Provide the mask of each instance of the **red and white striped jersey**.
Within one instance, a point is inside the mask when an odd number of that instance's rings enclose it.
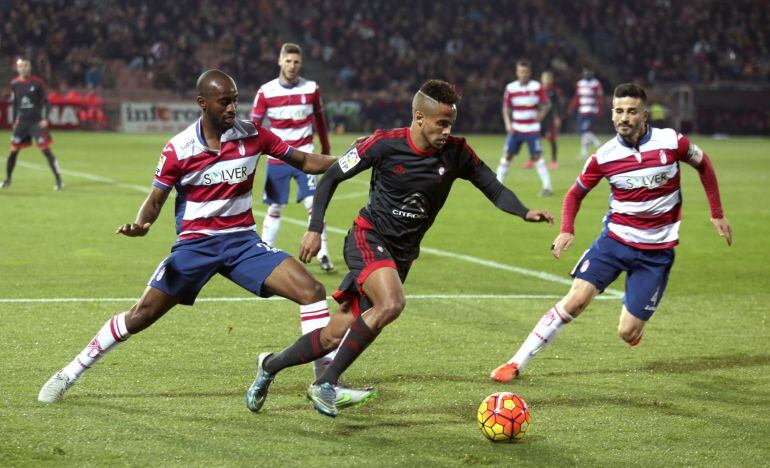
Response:
[[[540,122],[537,117],[539,106],[548,102],[547,96],[538,81],[530,80],[525,84],[521,84],[518,80],[507,84],[504,94],[503,101],[504,106],[512,108],[511,115],[513,128],[515,133],[540,133]]]
[[[256,167],[261,153],[266,153],[282,159],[292,154],[293,148],[289,146],[268,129],[256,127],[252,122],[236,119],[232,128],[223,134],[220,141],[220,151],[208,148],[201,132],[200,119],[171,139],[164,148],[156,171],[153,186],[166,190],[177,189],[175,208],[176,227],[179,241],[189,239],[254,230],[255,224],[252,212],[252,189]]]
[[[606,234],[622,243],[641,249],[663,249],[677,245],[681,218],[680,161],[688,161],[699,149],[684,136],[671,129],[658,129],[650,127],[647,134],[640,140],[638,148],[630,147],[618,136],[605,144],[587,160],[582,173],[577,180],[577,184],[586,191],[593,189],[602,178],[606,178],[611,186],[610,206],[604,221]]]
[[[602,103],[603,90],[600,81],[594,77],[589,79],[580,79],[577,83],[575,96],[573,100],[573,105],[577,107],[578,114],[589,115],[594,115],[598,114]]]
[[[319,86],[314,82],[300,77],[296,84],[289,86],[282,84],[278,78],[266,83],[260,87],[255,97],[251,117],[259,126],[264,118],[268,118],[270,122],[270,127],[273,132],[288,144],[302,151],[314,153],[313,136],[313,126],[315,114],[323,112],[323,108]],[[269,163],[283,163],[280,159],[268,158]]]

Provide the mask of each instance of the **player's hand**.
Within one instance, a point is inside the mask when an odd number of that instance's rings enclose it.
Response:
[[[554,117],[554,122],[553,122],[555,130],[559,130],[562,124],[562,122],[560,118],[558,117]]]
[[[136,223],[132,223],[128,224],[125,224],[117,228],[116,234],[122,234],[129,237],[137,237],[146,235],[150,229],[151,223],[138,224]]]
[[[512,125],[510,124],[506,124],[506,132],[509,134],[514,134],[514,130]]]
[[[44,119],[39,122],[39,126],[42,128],[47,128],[49,124],[49,123],[47,119]]]
[[[554,221],[553,215],[549,211],[535,210],[530,210],[525,214],[524,220],[528,222],[546,222],[550,225],[553,225]]]
[[[320,250],[321,244],[321,233],[311,231],[307,231],[304,235],[300,245],[299,258],[304,263],[310,263]]]
[[[562,252],[568,250],[572,243],[575,235],[571,233],[561,232],[554,241],[551,247],[552,254],[556,259],[560,258]]]
[[[732,228],[729,222],[726,218],[711,218],[711,222],[715,227],[719,236],[725,238],[728,246],[732,246]]]

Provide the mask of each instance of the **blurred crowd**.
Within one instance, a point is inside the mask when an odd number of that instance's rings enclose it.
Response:
[[[428,0],[397,2],[385,0],[315,0],[307,3],[288,0],[178,0],[174,2],[152,2],[148,0],[0,0],[0,52],[5,58],[23,54],[32,60],[35,74],[43,76],[54,89],[115,87],[106,64],[118,61],[127,69],[144,71],[155,87],[188,95],[203,67],[218,67],[235,76],[243,89],[251,90],[277,75],[276,56],[281,43],[291,40],[304,46],[308,76],[324,83],[324,93],[363,101],[363,116],[399,115],[392,102],[406,102],[424,79],[439,77],[458,84],[463,94],[475,97],[464,102],[463,129],[483,130],[489,127],[488,118],[499,115],[499,102],[504,84],[515,79],[515,61],[520,58],[531,59],[536,78],[543,69],[553,70],[566,95],[571,95],[581,67],[591,64],[605,83],[610,75],[647,84],[676,81],[696,84],[743,83],[768,83],[770,79],[770,40],[766,26],[770,17],[770,2],[763,0],[693,0],[689,1],[655,0],[644,3],[617,2],[613,0],[494,0],[483,2],[460,0],[438,3]]]

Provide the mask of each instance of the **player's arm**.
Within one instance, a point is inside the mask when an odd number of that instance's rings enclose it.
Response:
[[[43,129],[49,126],[48,117],[50,114],[51,104],[48,98],[48,92],[47,88],[43,82],[40,82],[41,85],[38,89],[41,99],[41,120],[39,124]]]
[[[298,150],[295,148],[291,148],[292,150],[287,156],[281,159],[286,162],[307,174],[324,174],[336,162],[338,158],[333,156],[329,156],[324,154],[309,153]]]
[[[19,110],[18,93],[16,93],[15,89],[12,85],[11,97],[12,107],[12,120],[14,127],[17,123]]]
[[[718,182],[715,170],[711,161],[707,154],[702,151],[698,146],[692,143],[683,135],[679,135],[679,151],[680,159],[687,163],[698,171],[700,179],[705,191],[708,201],[710,207],[711,221],[719,235],[725,238],[728,246],[732,246],[732,228],[729,222],[724,216],[722,208]]]
[[[250,118],[253,123],[258,127],[260,127],[262,123],[267,111],[266,102],[264,95],[260,87],[255,97],[252,109]]]
[[[313,103],[314,121],[315,132],[317,133],[321,145],[321,149],[320,153],[323,155],[330,155],[330,144],[328,134],[328,125],[320,93],[320,88],[316,88],[315,98]]]
[[[466,164],[466,171],[463,177],[471,182],[499,209],[503,211],[519,217],[529,222],[546,222],[553,225],[553,217],[550,212],[541,210],[530,210],[522,203],[515,193],[498,181],[494,172],[482,161],[477,157],[470,147],[466,146],[468,160]]]
[[[505,90],[502,106],[502,114],[505,128],[507,133],[513,133],[513,129],[511,119],[512,108],[510,104],[510,97],[508,92],[509,91]]]
[[[171,190],[165,190],[153,185],[150,193],[141,206],[134,222],[125,224],[117,228],[116,234],[122,234],[131,237],[143,236],[147,234],[152,224],[157,220]]]
[[[578,105],[579,97],[578,93],[576,91],[573,97],[567,110],[566,115],[571,115],[576,109]]]
[[[353,177],[371,166],[375,151],[370,146],[365,150],[373,155],[364,158],[360,157],[358,152],[364,143],[359,144],[360,138],[345,155],[341,156],[336,164],[332,165],[318,183],[314,197],[311,216],[307,230],[300,244],[299,259],[308,264],[320,249],[321,241],[321,233],[323,229],[326,210],[337,187],[340,183]]]
[[[551,248],[552,254],[556,259],[560,259],[561,253],[569,249],[575,237],[574,222],[581,205],[583,198],[596,186],[603,176],[603,175],[594,155],[587,160],[582,172],[573,186],[568,190],[563,201],[560,233],[553,242]]]
[[[538,111],[537,120],[542,121],[544,117],[548,114],[552,107],[552,103],[550,101],[542,88],[540,90],[540,101],[538,105]]]

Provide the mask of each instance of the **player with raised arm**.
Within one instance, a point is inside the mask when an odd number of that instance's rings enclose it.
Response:
[[[581,314],[594,298],[611,284],[621,272],[626,271],[625,294],[619,320],[618,334],[628,345],[635,346],[642,340],[646,324],[657,308],[663,296],[674,260],[674,246],[678,244],[681,215],[680,161],[697,169],[709,202],[712,222],[718,234],[726,239],[728,246],[732,244],[732,229],[722,210],[716,174],[709,157],[686,137],[672,129],[657,129],[648,125],[647,99],[645,89],[627,82],[615,88],[612,107],[612,120],[617,132],[616,137],[604,144],[586,163],[576,182],[567,193],[563,202],[561,232],[552,245],[553,256],[558,259],[572,244],[574,237],[574,221],[583,198],[605,177],[611,188],[610,206],[602,233],[577,263],[571,274],[574,280],[570,291],[542,317],[514,356],[492,372],[491,379],[501,382],[507,382],[518,376],[530,360],[557,337],[565,325]]]
[[[376,338],[386,325],[398,318],[405,305],[403,284],[414,260],[418,257],[420,242],[443,206],[456,179],[467,179],[500,209],[530,222],[554,222],[550,212],[529,210],[519,200],[514,193],[502,185],[488,166],[479,159],[464,139],[451,136],[457,113],[456,105],[460,98],[451,84],[438,80],[429,80],[414,94],[411,127],[377,131],[370,137],[355,145],[330,168],[319,183],[311,222],[302,242],[299,259],[309,262],[319,249],[324,214],[338,184],[372,168],[369,201],[361,210],[345,240],[344,255],[349,272],[333,296],[340,304],[339,311],[325,328],[304,336],[280,353],[260,353],[257,377],[249,392],[260,407],[266,399],[269,386],[278,372],[285,368],[312,361],[339,345],[336,357],[324,373],[308,390],[308,397],[319,412],[334,417],[339,413],[338,397],[335,386],[340,376]]]
[[[540,83],[531,79],[532,74],[531,63],[527,60],[519,60],[516,64],[516,70],[517,80],[507,84],[503,97],[502,114],[507,135],[504,147],[504,153],[497,168],[497,179],[502,183],[507,175],[512,158],[518,154],[523,143],[528,145],[530,158],[523,166],[528,168],[534,166],[542,184],[541,196],[549,196],[554,193],[545,159],[541,158],[542,152],[542,146],[540,136],[542,119],[551,110],[551,105]]]
[[[172,189],[177,191],[175,207],[178,238],[169,255],[156,269],[140,299],[129,311],[120,313],[108,320],[88,345],[68,364],[47,381],[39,393],[38,400],[47,403],[59,401],[67,390],[82,377],[83,373],[119,344],[153,324],[177,304],[192,305],[201,289],[213,275],[218,273],[261,298],[278,294],[299,304],[302,315],[329,316],[324,286],[312,277],[303,266],[289,255],[262,242],[256,232],[251,206],[253,181],[260,153],[271,154],[308,173],[323,173],[337,158],[304,152],[291,147],[268,130],[258,128],[251,122],[236,119],[238,95],[236,84],[231,77],[218,70],[208,70],[197,81],[197,103],[203,112],[201,118],[170,140],[163,149],[151,192],[141,207],[134,222],[120,226],[115,233],[131,237],[145,236],[157,219]],[[346,399],[341,404],[359,401],[369,396],[373,390],[340,389],[339,394]]]
[[[6,165],[6,179],[0,184],[0,188],[10,188],[18,154],[21,149],[30,145],[33,139],[46,158],[55,178],[54,190],[61,190],[63,186],[60,169],[57,161],[50,149],[52,141],[49,129],[50,104],[46,85],[41,78],[31,75],[31,64],[29,60],[20,57],[16,62],[18,76],[11,81],[12,93],[12,117],[13,125],[11,141],[11,148]]]
[[[585,67],[582,71],[582,78],[576,82],[576,90],[568,110],[568,114],[577,111],[577,127],[581,140],[581,150],[580,159],[586,159],[588,152],[588,145],[592,144],[597,150],[601,143],[592,130],[595,121],[601,110],[603,98],[603,91],[601,83],[594,75],[593,70]]]
[[[269,119],[271,130],[288,144],[303,151],[314,152],[313,138],[314,127],[321,144],[321,154],[328,155],[330,151],[326,120],[319,87],[316,82],[305,79],[299,75],[302,65],[302,51],[299,45],[291,43],[284,43],[281,48],[278,63],[280,69],[278,78],[266,83],[259,88],[254,101],[251,118],[259,127],[265,117]],[[297,201],[302,201],[310,216],[316,184],[316,175],[306,174],[278,158],[268,157],[263,202],[269,206],[262,227],[262,240],[273,246],[280,229],[282,213],[288,201],[291,179],[294,179],[298,186]],[[322,232],[322,244],[317,258],[323,271],[332,271],[334,267],[328,253],[326,228]]]

